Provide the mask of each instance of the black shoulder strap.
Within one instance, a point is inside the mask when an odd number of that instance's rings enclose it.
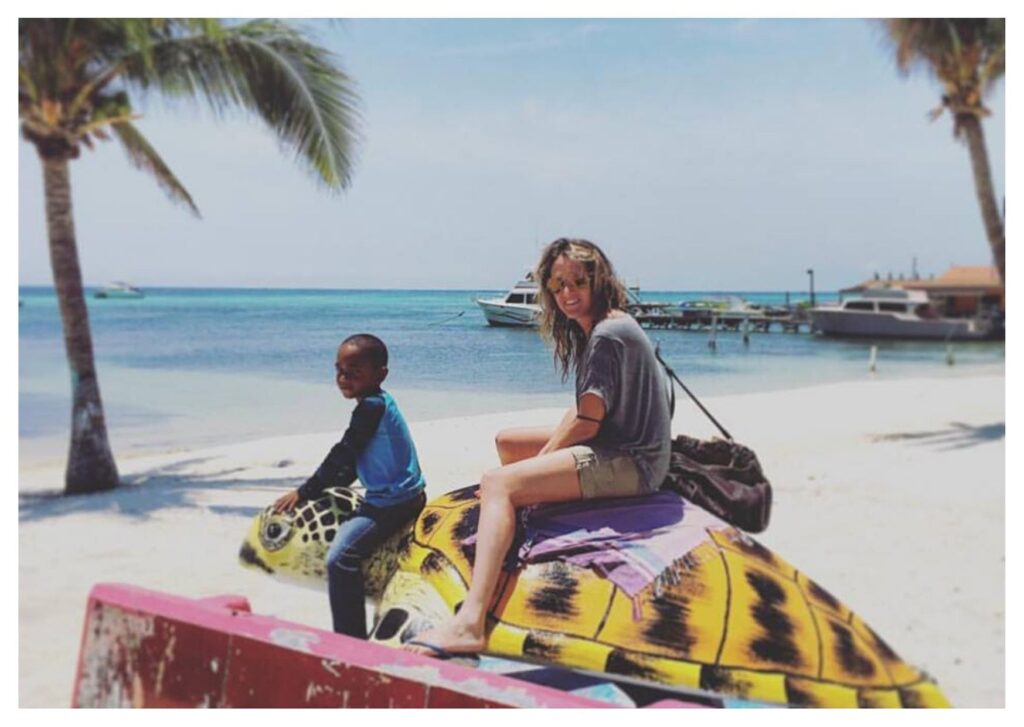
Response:
[[[733,437],[713,416],[702,404],[697,398],[683,383],[677,376],[674,371],[664,360],[660,354],[660,344],[655,347],[655,356],[672,380],[680,386],[690,397],[698,407],[710,420],[718,429],[727,440],[732,441]],[[674,392],[672,398],[672,406],[674,410]]]

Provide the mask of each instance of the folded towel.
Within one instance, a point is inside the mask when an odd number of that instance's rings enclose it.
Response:
[[[519,563],[532,563],[556,559],[594,569],[634,598],[673,565],[710,538],[710,531],[730,528],[727,523],[686,501],[674,492],[662,491],[655,494],[640,497],[577,502],[538,506],[527,511],[524,539],[518,553]]]

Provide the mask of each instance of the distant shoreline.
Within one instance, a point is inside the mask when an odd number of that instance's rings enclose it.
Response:
[[[263,292],[271,291],[290,292],[380,292],[384,293],[405,292],[470,293],[507,291],[509,284],[471,288],[429,288],[407,287],[382,288],[374,287],[341,288],[226,285],[222,286],[196,285],[173,285],[137,283],[138,287],[153,291],[170,291],[177,290],[200,291],[240,291]],[[754,290],[696,289],[649,289],[640,287],[641,294],[695,294],[711,296],[780,295],[809,296],[809,291],[796,288],[787,288]],[[19,291],[26,290],[55,292],[53,284],[19,284]],[[815,289],[815,296],[833,297],[839,295],[839,291],[821,290]],[[87,283],[83,286],[87,292],[102,288],[108,283]]]

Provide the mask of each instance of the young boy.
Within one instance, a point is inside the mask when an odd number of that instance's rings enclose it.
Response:
[[[366,489],[364,502],[351,518],[340,524],[327,556],[329,595],[334,631],[363,639],[367,637],[362,570],[363,560],[399,529],[416,517],[425,505],[425,484],[408,427],[393,398],[380,386],[388,374],[388,350],[381,340],[369,334],[358,334],[345,339],[338,349],[336,361],[336,382],[344,398],[358,401],[344,436],[330,451],[316,472],[301,486],[278,499],[274,505],[276,512],[290,512],[298,502],[318,498],[327,487],[347,486],[358,478]]]

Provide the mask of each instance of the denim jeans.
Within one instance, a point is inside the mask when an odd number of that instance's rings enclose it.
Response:
[[[416,517],[425,506],[425,494],[421,494],[405,503],[385,508],[377,508],[364,502],[351,518],[341,523],[327,555],[328,589],[334,631],[363,639],[367,637],[364,587],[362,571],[362,562],[398,530]]]

